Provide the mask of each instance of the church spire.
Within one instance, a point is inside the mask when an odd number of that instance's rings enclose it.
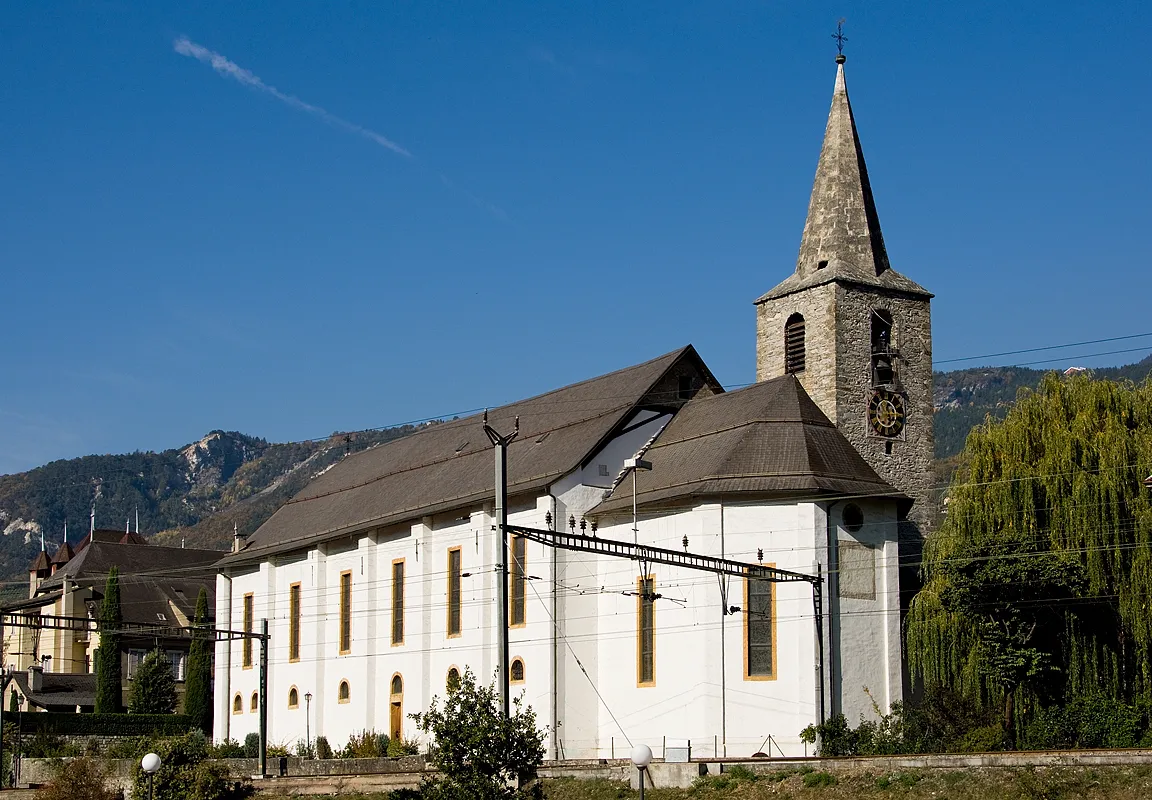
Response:
[[[832,102],[812,192],[797,263],[796,275],[804,277],[831,266],[834,272],[846,277],[853,275],[866,280],[880,276],[890,268],[866,167],[847,91],[844,72],[845,57],[841,53],[836,57],[837,72]]]

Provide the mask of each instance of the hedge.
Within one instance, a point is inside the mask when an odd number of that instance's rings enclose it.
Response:
[[[55,712],[21,714],[20,729],[22,733],[34,735],[39,732],[60,736],[68,735],[133,736],[160,735],[165,736],[184,734],[194,726],[192,721],[187,715],[163,714],[107,714]]]

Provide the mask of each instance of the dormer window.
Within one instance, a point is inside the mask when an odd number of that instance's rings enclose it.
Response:
[[[784,349],[785,373],[791,374],[802,373],[805,369],[805,323],[802,315],[797,313],[790,316],[786,322],[784,334]]]
[[[679,400],[687,400],[691,398],[692,394],[692,376],[680,376],[678,379],[678,394],[677,396]]]

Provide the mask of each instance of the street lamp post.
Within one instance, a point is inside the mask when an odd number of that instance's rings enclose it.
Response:
[[[305,694],[306,704],[306,753],[312,753],[312,749],[310,733],[310,703],[312,696],[312,692],[308,692]]]
[[[153,788],[154,774],[161,768],[161,758],[155,753],[150,752],[143,757],[141,763],[141,768],[148,776],[148,800],[153,800]]]
[[[646,768],[650,763],[653,757],[652,750],[646,744],[639,744],[634,749],[631,756],[631,760],[638,770],[639,786],[639,796],[640,800],[644,798]]]

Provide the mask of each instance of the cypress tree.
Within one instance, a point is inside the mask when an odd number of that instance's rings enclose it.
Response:
[[[906,623],[906,647],[913,678],[954,689],[987,706],[1003,707],[1007,729],[1015,701],[1054,702],[1091,693],[1125,701],[1152,700],[1152,567],[1152,493],[1142,483],[1152,469],[1152,385],[1093,380],[1083,375],[1064,380],[1050,373],[1035,391],[1023,390],[1003,421],[988,420],[969,435],[941,526],[924,544],[923,588],[913,600]]]
[[[211,734],[213,715],[211,687],[212,641],[208,633],[201,633],[199,629],[207,628],[208,616],[208,600],[206,588],[201,587],[197,601],[194,624],[198,630],[193,634],[188,660],[185,684],[184,713],[190,717],[193,725],[201,730],[207,735]]]
[[[132,679],[132,683],[129,709],[132,714],[168,714],[175,710],[177,700],[175,683],[170,662],[161,650],[157,649],[149,653],[141,663]]]
[[[122,626],[118,568],[114,566],[109,570],[99,617],[100,644],[96,654],[97,689],[95,707],[95,713],[122,713],[122,678],[120,644],[121,638],[119,633],[112,632],[119,630]]]

